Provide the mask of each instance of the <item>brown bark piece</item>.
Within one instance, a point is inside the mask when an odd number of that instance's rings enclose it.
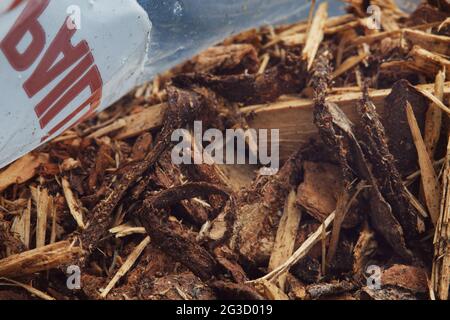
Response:
[[[173,88],[169,92],[169,108],[165,115],[165,124],[157,140],[153,149],[146,155],[145,159],[140,162],[130,165],[124,173],[119,178],[113,188],[109,191],[107,196],[93,209],[92,218],[87,227],[81,235],[81,239],[84,247],[91,251],[98,245],[98,241],[107,230],[112,217],[111,216],[112,212],[124,196],[127,191],[135,184],[137,179],[143,175],[149,168],[155,164],[159,157],[171,144],[170,138],[174,129],[180,128],[199,112],[204,105],[201,97],[194,93]]]
[[[263,74],[244,74],[236,75],[216,76],[208,74],[189,74],[176,76],[173,80],[175,84],[183,86],[192,85],[196,85],[205,86],[215,91],[232,102],[255,103],[260,103],[273,101],[281,95],[289,93],[300,92],[303,88],[305,84],[305,77],[303,71],[303,64],[299,61],[298,57],[292,56],[286,56],[286,64],[280,64],[268,69]]]
[[[323,163],[318,163],[306,162],[303,164],[304,170],[304,179],[297,190],[298,196],[298,201],[307,211],[309,213],[319,221],[323,221],[336,207],[336,202],[339,191],[343,187],[340,185],[341,177],[341,173],[339,167],[334,165]]]
[[[381,277],[381,282],[383,286],[394,286],[403,288],[409,290],[414,293],[425,293],[428,291],[427,276],[425,270],[420,268],[411,266],[403,265],[394,265],[388,269],[383,271]]]
[[[388,202],[392,208],[393,213],[401,225],[406,235],[407,239],[416,239],[422,228],[423,221],[421,221],[417,211],[411,203],[407,195],[408,193],[397,168],[393,157],[388,148],[386,134],[383,126],[376,111],[374,104],[370,101],[366,92],[363,99],[359,104],[359,111],[363,128],[363,133],[368,151],[366,154],[372,165],[373,173],[380,187],[380,191]]]
[[[229,45],[221,45],[212,47],[206,50],[183,65],[182,68],[183,72],[194,72],[218,74],[239,74],[245,72],[246,70],[250,73],[258,72],[259,64],[257,53],[254,46],[250,44],[231,44]]]

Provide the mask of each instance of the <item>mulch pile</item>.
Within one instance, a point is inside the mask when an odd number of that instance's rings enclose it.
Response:
[[[224,41],[133,92],[114,105],[0,171],[0,299],[422,299],[448,299],[450,268],[450,148],[449,142],[450,52],[450,4],[447,0],[422,2],[410,15],[403,12],[391,1],[348,1],[347,15],[328,17],[326,4],[320,4],[305,22],[247,31]],[[281,169],[274,175],[261,175],[257,165],[187,164],[175,165],[171,160],[173,130],[181,128],[192,130],[194,121],[202,121],[203,129],[214,128],[224,131],[228,128],[280,128]],[[380,25],[366,13],[369,3],[381,9]],[[203,143],[190,134],[193,144]]]

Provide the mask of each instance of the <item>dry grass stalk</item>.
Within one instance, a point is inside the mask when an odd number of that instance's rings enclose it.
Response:
[[[81,253],[81,249],[79,247],[75,247],[68,241],[63,241],[17,254],[0,260],[0,277],[18,277],[27,275],[56,268],[71,261],[76,256]]]
[[[443,177],[443,191],[440,214],[436,228],[434,238],[434,250],[435,248],[433,263],[431,281],[432,287],[438,298],[442,300],[448,300],[449,296],[450,274],[450,139],[447,146],[447,152]]]
[[[449,115],[450,115],[450,108],[449,108],[439,99],[431,93],[430,94],[431,88],[427,90],[428,89],[417,87],[416,87],[420,92],[432,102],[435,106],[440,108],[441,109]],[[448,97],[450,92],[450,82],[445,82],[447,83],[444,83],[443,97],[444,99]]]
[[[320,4],[318,8],[312,21],[311,26],[307,34],[306,43],[303,49],[302,54],[302,58],[307,61],[307,65],[308,71],[311,67],[313,62],[321,42],[322,42],[324,35],[324,30],[326,22],[328,15],[327,11],[328,9],[328,4],[325,2]]]
[[[420,177],[420,169],[405,177],[405,185],[410,185],[416,178]],[[436,171],[442,164],[446,163],[445,162],[445,158],[439,160],[435,161],[434,161],[433,165]]]
[[[427,151],[416,119],[412,108],[408,101],[406,108],[407,117],[411,132],[418,154],[419,164],[421,171],[421,176],[425,199],[433,224],[436,225],[439,216],[440,204],[440,188],[438,179],[434,169],[433,164]]]
[[[29,153],[24,156],[16,161],[7,168],[0,173],[0,192],[4,191],[5,189],[14,184],[20,184],[25,182],[29,180],[35,176],[38,168],[43,164],[49,162],[49,155],[42,153],[37,154]]]
[[[426,115],[425,128],[424,139],[427,150],[433,160],[435,151],[440,135],[441,128],[442,122],[442,111],[434,102],[428,109]],[[435,81],[434,95],[441,101],[443,101],[444,92],[445,72],[444,70],[440,70],[436,76]]]
[[[2,285],[11,285],[20,287],[24,289],[30,293],[31,294],[43,300],[47,300],[49,301],[56,300],[56,299],[45,293],[29,285],[24,284],[14,280],[3,277],[0,280],[8,282],[5,284],[0,283],[0,287]]]
[[[297,196],[295,191],[292,190],[287,197],[285,202],[283,215],[279,223],[275,241],[271,256],[270,258],[268,270],[271,271],[282,264],[292,255],[294,248],[297,233],[301,217],[301,210],[296,205],[296,200]],[[278,285],[281,290],[285,292],[285,286],[286,278],[284,274],[278,278]]]
[[[275,281],[278,277],[286,272],[296,263],[301,259],[307,255],[310,250],[314,247],[314,245],[321,241],[322,237],[323,230],[328,228],[333,221],[335,217],[335,212],[334,212],[328,216],[320,227],[304,241],[300,247],[294,252],[292,256],[287,259],[284,263],[261,278],[260,279],[271,281]],[[257,282],[259,279],[252,281],[253,282]]]
[[[111,290],[120,279],[122,277],[126,274],[136,261],[139,257],[145,248],[150,242],[150,237],[148,236],[137,246],[136,246],[125,262],[111,280],[108,284],[106,288],[101,292],[101,297],[104,298],[108,295]]]
[[[85,229],[85,225],[83,221],[83,214],[81,208],[70,187],[70,185],[67,179],[63,177],[61,180],[62,184],[63,191],[71,214],[77,223],[77,224],[81,229]]]

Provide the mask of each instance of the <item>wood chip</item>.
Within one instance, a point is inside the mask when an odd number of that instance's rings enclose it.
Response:
[[[72,191],[70,187],[70,185],[67,179],[63,177],[62,176],[61,180],[63,191],[71,214],[77,223],[77,224],[81,229],[85,229],[85,225],[83,221],[83,213],[78,201]]]
[[[23,209],[21,215],[15,218],[12,226],[11,229],[12,232],[18,234],[20,239],[25,246],[26,249],[29,249],[30,245],[30,237],[31,215],[31,197],[28,201],[28,205]]]
[[[36,191],[37,198],[36,201],[36,213],[37,217],[36,228],[36,248],[43,247],[45,244],[47,225],[47,219],[52,210],[53,202],[52,198],[48,195],[48,191],[44,188],[38,187]]]
[[[424,138],[425,144],[429,155],[433,160],[435,151],[440,135],[442,120],[442,110],[434,102],[428,109],[426,115],[425,127]],[[434,95],[441,101],[443,101],[444,93],[445,72],[441,69],[436,76],[435,81]]]
[[[322,42],[324,35],[324,30],[326,22],[328,15],[328,4],[325,2],[320,4],[318,8],[312,21],[311,26],[307,35],[306,42],[302,52],[302,58],[307,61],[307,65],[308,71],[311,67],[321,42]]]
[[[291,256],[293,252],[298,229],[301,217],[301,210],[296,207],[296,198],[297,196],[295,191],[291,191],[286,199],[284,207],[283,215],[279,223],[274,245],[270,259],[268,269],[270,272],[282,264]],[[286,280],[285,275],[281,275],[278,280],[278,286],[284,293],[285,289],[285,284]]]
[[[165,109],[167,108],[167,104],[161,104],[153,106],[144,109],[143,111],[136,113],[124,118],[126,125],[119,131],[115,137],[117,139],[126,139],[132,137],[137,136],[144,132],[161,126]]]
[[[411,105],[407,101],[406,112],[408,121],[413,139],[417,150],[421,172],[422,183],[424,190],[424,194],[433,224],[436,225],[439,216],[440,204],[440,186],[432,162],[428,153],[424,142]]]
[[[127,123],[126,119],[119,119],[111,124],[96,131],[87,136],[87,138],[92,139],[94,139],[102,137],[123,128],[127,125]]]
[[[35,176],[39,167],[43,164],[48,163],[49,159],[49,155],[44,153],[40,153],[36,154],[30,153],[24,156],[16,161],[7,168],[0,173],[0,192],[4,191],[5,189],[14,184],[20,184],[25,182],[29,180]]]
[[[256,129],[280,129],[280,158],[285,160],[297,149],[299,145],[306,145],[313,138],[317,137],[317,129],[313,122],[313,101],[309,99],[297,99],[281,100],[273,103],[254,105],[242,108],[241,111],[246,114],[251,114],[248,120],[250,127]],[[359,123],[359,117],[356,106],[361,97],[361,93],[350,91],[334,95],[328,97],[329,101],[337,104],[341,109],[353,123]],[[391,93],[391,89],[383,89],[381,90],[371,90],[369,94],[371,101],[375,104],[377,112],[381,117],[384,113],[385,98]],[[423,93],[426,93],[433,90],[434,84],[414,86]],[[450,82],[445,82],[444,87],[444,99],[450,98]],[[442,101],[439,106],[442,110]]]
[[[14,255],[8,257],[0,260],[0,277],[18,277],[32,274],[56,268],[66,263],[81,253],[81,249],[72,245],[68,240],[59,242]]]
[[[403,37],[409,42],[413,45],[417,45],[429,51],[440,54],[450,56],[450,37],[446,36],[431,34],[423,31],[417,30],[407,29],[403,29]]]
[[[333,72],[332,77],[333,79],[338,77],[343,74],[347,71],[353,68],[365,59],[367,58],[368,54],[364,53],[359,54],[348,58]]]
[[[436,74],[438,72],[444,68],[446,71],[446,77],[450,79],[450,60],[447,59],[441,56],[415,45],[409,53],[410,60],[408,60],[409,66],[418,71],[433,78]]]

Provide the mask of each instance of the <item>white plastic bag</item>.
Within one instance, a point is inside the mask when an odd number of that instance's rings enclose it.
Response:
[[[0,167],[4,166],[92,114],[105,108],[135,87],[138,83],[146,61],[151,24],[146,13],[135,1],[125,0],[78,1],[70,0],[33,0],[19,1],[3,2],[0,18],[0,86],[1,90],[0,107]]]

